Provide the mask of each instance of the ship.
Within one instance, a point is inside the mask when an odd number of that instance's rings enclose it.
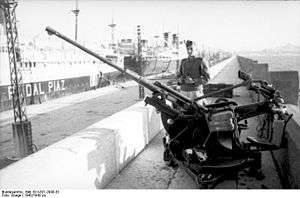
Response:
[[[173,34],[173,39],[171,43],[169,40],[169,32],[165,32],[163,35],[163,41],[159,40],[159,36],[155,36],[155,43],[152,45],[148,44],[148,40],[144,39],[141,39],[141,50],[140,54],[138,54],[136,45],[132,44],[131,52],[124,56],[124,67],[131,70],[144,76],[148,76],[157,74],[170,73],[175,73],[179,65],[180,59],[182,58],[180,55],[180,45],[177,34]],[[121,41],[121,43],[118,47],[122,49],[123,45]],[[129,47],[127,44],[127,50]]]
[[[154,45],[149,45],[148,40],[144,39],[141,40],[141,51],[140,55],[138,54],[136,44],[133,43],[132,39],[126,40],[124,39],[119,46],[120,49],[124,48],[128,50],[121,50],[121,53],[125,51],[126,55],[124,55],[124,67],[138,73],[143,76],[149,76],[159,74],[173,75],[177,72],[180,65],[181,60],[187,56],[186,52],[185,41],[183,40],[179,40],[178,33],[172,33],[172,39],[169,39],[171,34],[170,32],[163,32],[162,40],[158,40],[159,36],[155,36],[156,40]],[[200,57],[204,58],[207,62],[209,67],[212,67],[216,64],[222,61],[231,57],[232,53],[221,50],[216,50],[200,49],[196,47],[195,52],[196,57]]]
[[[26,104],[36,104],[46,101],[50,99],[81,92],[100,87],[106,86],[117,80],[121,73],[105,64],[87,55],[72,47],[58,42],[45,33],[33,41],[26,43],[20,43],[18,48],[19,58],[19,69],[22,75],[22,82],[23,92],[26,99]],[[3,22],[0,26],[0,111],[4,111],[12,108],[12,91],[10,79],[10,70],[8,56],[6,36]],[[108,47],[102,46],[98,46],[95,44],[93,48],[97,53],[114,63],[122,67],[124,58]]]

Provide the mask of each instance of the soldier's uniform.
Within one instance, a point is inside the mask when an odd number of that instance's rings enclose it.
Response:
[[[185,95],[191,98],[194,98],[199,97],[203,95],[203,84],[206,84],[210,78],[208,71],[207,65],[202,58],[200,58],[192,56],[193,57],[183,59],[179,68],[177,75],[181,80],[182,84],[181,85],[181,92]]]
[[[185,43],[187,48],[188,58],[182,59],[180,66],[177,71],[177,76],[181,83],[181,93],[186,96],[193,99],[199,97],[203,95],[203,84],[207,83],[210,78],[206,62],[201,58],[197,58],[191,55],[193,51],[192,46],[193,42],[189,40]],[[187,138],[185,142],[185,137],[182,137],[181,133],[181,141],[177,140],[179,139],[169,142],[168,137],[168,133],[167,135],[166,142],[169,143],[169,148],[165,146],[164,159],[167,163],[172,163],[172,158],[169,153],[171,149],[174,155],[178,159],[183,161],[182,150],[187,148],[187,146],[189,147],[192,142],[188,143],[190,136],[189,138],[190,133],[185,133]],[[203,100],[199,100],[196,102],[202,106],[205,101]]]

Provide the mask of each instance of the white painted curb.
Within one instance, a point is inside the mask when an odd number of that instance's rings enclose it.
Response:
[[[11,165],[5,168],[0,171],[0,184],[1,188],[27,189],[86,189],[101,188],[105,187],[120,170],[126,166],[149,142],[162,128],[160,116],[153,107],[144,105],[144,102],[140,102],[132,106],[96,123],[81,131],[54,144]]]

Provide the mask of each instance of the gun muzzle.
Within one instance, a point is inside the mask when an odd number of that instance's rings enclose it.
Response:
[[[46,30],[49,35],[53,35],[53,34],[57,33],[55,30],[50,27],[46,27]]]

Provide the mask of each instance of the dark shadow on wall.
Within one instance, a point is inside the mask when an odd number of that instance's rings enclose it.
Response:
[[[127,148],[120,148],[120,145],[122,145],[122,141],[117,143],[116,133],[115,130],[111,129],[103,128],[88,128],[76,134],[76,135],[83,139],[89,139],[95,141],[95,149],[91,151],[87,154],[87,163],[88,171],[95,169],[96,174],[95,177],[94,184],[97,189],[101,189],[111,182],[115,176],[119,173],[119,163],[117,157],[117,153],[120,153],[120,149],[124,149],[123,157],[123,162],[127,162],[128,159],[132,160],[136,154],[136,150],[128,157]],[[107,148],[108,145],[113,145],[113,148]]]
[[[116,143],[115,132],[113,129],[101,128],[88,128],[77,133],[73,135],[80,137],[78,138],[93,140],[95,141],[95,149],[91,151],[87,154],[87,165],[88,171],[95,169],[95,173],[96,173],[94,182],[93,182],[96,188],[104,188],[105,185],[110,182],[110,178],[117,174],[115,167],[116,167],[116,161],[114,153],[115,153],[115,147]],[[113,148],[107,148],[107,145],[113,145]],[[104,150],[107,153],[103,153]]]

